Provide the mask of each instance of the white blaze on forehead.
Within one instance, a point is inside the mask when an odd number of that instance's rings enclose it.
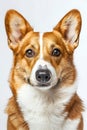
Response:
[[[43,59],[43,33],[41,33],[39,34],[39,38],[40,50],[40,59]]]

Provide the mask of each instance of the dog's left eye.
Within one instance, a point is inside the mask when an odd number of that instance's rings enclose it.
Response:
[[[55,57],[60,56],[61,53],[59,49],[57,48],[55,48],[52,52],[52,56],[57,56]]]
[[[26,52],[26,56],[30,58],[34,56],[35,54],[35,53],[32,49],[28,49]]]

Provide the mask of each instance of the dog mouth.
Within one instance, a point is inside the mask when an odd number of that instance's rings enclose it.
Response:
[[[39,83],[35,86],[39,87],[37,86],[42,87],[46,87],[50,86],[50,83],[45,83],[47,84],[43,83]]]
[[[32,86],[32,87],[45,88],[49,88],[47,87],[54,88],[58,87],[61,81],[60,78],[59,78],[56,83],[50,83],[52,82],[46,83],[38,83],[35,85],[30,82],[30,79],[28,79],[28,84]]]

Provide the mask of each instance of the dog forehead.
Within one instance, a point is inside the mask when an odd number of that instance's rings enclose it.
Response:
[[[53,32],[30,32],[32,33],[28,33],[23,40],[23,43],[31,43],[29,44],[33,43],[34,45],[37,44],[41,47],[42,47],[42,43],[44,46],[46,42],[46,44],[49,43],[47,44],[54,43],[59,43],[59,45],[62,41],[62,38],[60,34],[58,32],[57,34]]]
[[[45,43],[50,45],[52,44],[56,44],[61,45],[63,44],[63,40],[62,35],[58,32],[55,31],[51,32],[45,32],[43,35],[44,45]]]
[[[35,47],[36,48],[35,46],[38,46],[39,42],[39,33],[37,32],[32,32],[34,31],[27,33],[23,39],[22,40],[20,46],[21,47],[24,49],[25,48],[28,46],[30,46],[30,45]]]
[[[43,57],[44,53],[43,55],[43,50],[44,46],[46,48],[51,48],[49,47],[54,46],[58,44],[59,45],[63,44],[62,43],[62,40],[61,35],[57,33],[57,34],[53,32],[36,32],[30,31],[32,32],[27,33],[23,39],[20,45],[20,49],[26,50],[23,48],[27,48],[32,47],[37,51],[39,51],[40,55],[40,57]]]

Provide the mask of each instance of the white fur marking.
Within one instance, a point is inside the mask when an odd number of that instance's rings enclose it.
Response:
[[[67,119],[65,122],[65,124],[63,128],[63,130],[78,130],[78,126],[80,121],[80,119],[70,120],[72,119]]]
[[[73,120],[67,119],[66,121],[65,117],[66,117],[68,113],[67,112],[63,113],[63,112],[65,109],[65,104],[67,104],[68,103],[75,92],[77,87],[76,83],[73,84],[73,85],[66,87],[68,86],[65,86],[55,91],[51,90],[43,91],[36,89],[36,88],[26,84],[20,87],[18,91],[17,92],[17,101],[19,104],[20,108],[23,113],[24,118],[25,120],[28,124],[30,128],[30,130],[64,130],[77,130],[78,124],[79,124],[79,120]]]
[[[43,59],[43,33],[40,33],[40,42],[39,40],[40,44],[40,59]]]
[[[50,80],[51,83],[49,87],[38,87],[38,89],[44,89],[42,90],[48,89],[56,85],[58,80],[58,77],[55,70],[52,65],[48,62],[42,59],[41,59],[37,60],[37,61],[34,66],[31,73],[30,78],[30,83],[35,86],[37,85],[37,82],[35,74],[38,69],[40,65],[43,66],[45,66],[46,65],[48,69],[49,69],[52,74],[51,81]]]

